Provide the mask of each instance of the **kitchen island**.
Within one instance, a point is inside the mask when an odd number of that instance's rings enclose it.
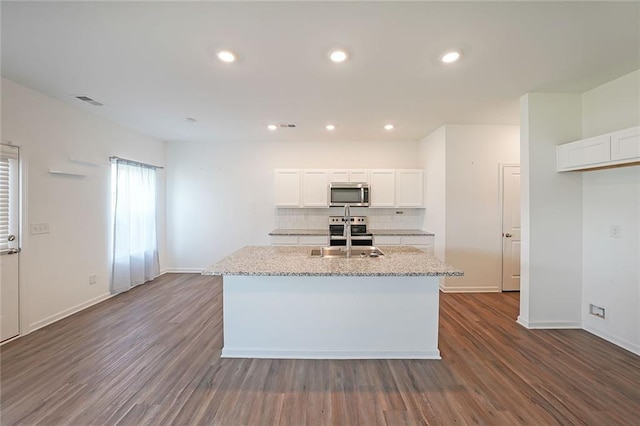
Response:
[[[384,247],[384,256],[376,257],[324,258],[311,256],[311,248],[302,246],[252,246],[243,248],[203,271],[204,275],[223,275],[224,345],[221,357],[261,358],[365,359],[440,359],[438,347],[439,276],[462,276],[462,272],[413,247]]]

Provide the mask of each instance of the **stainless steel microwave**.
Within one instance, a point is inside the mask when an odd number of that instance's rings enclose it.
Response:
[[[347,204],[351,206],[369,207],[370,191],[369,184],[365,182],[334,182],[329,185],[329,194],[330,206],[344,206]]]

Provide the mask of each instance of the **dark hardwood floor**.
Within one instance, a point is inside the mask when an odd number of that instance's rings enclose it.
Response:
[[[640,358],[588,333],[579,330],[529,331],[516,324],[519,294],[441,294],[440,345],[443,360],[365,360],[347,361],[219,359],[222,342],[221,278],[192,275],[167,275],[1,347],[0,424],[87,425],[143,424],[272,425],[405,425],[438,424],[537,425],[560,424],[625,425],[640,424]]]

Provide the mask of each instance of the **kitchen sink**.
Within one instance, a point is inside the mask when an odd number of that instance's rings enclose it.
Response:
[[[322,247],[318,249],[311,249],[311,257],[320,257],[325,258],[344,257],[348,256],[346,247],[332,246],[330,247]],[[351,247],[351,257],[354,258],[377,257],[384,256],[384,253],[376,247],[370,246],[363,246],[359,247]]]

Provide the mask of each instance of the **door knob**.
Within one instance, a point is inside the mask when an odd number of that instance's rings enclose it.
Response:
[[[512,234],[508,233],[507,233],[503,235],[507,238],[511,238],[512,236]]]
[[[14,236],[16,235],[8,235],[7,240],[10,241],[14,241],[16,237]]]

